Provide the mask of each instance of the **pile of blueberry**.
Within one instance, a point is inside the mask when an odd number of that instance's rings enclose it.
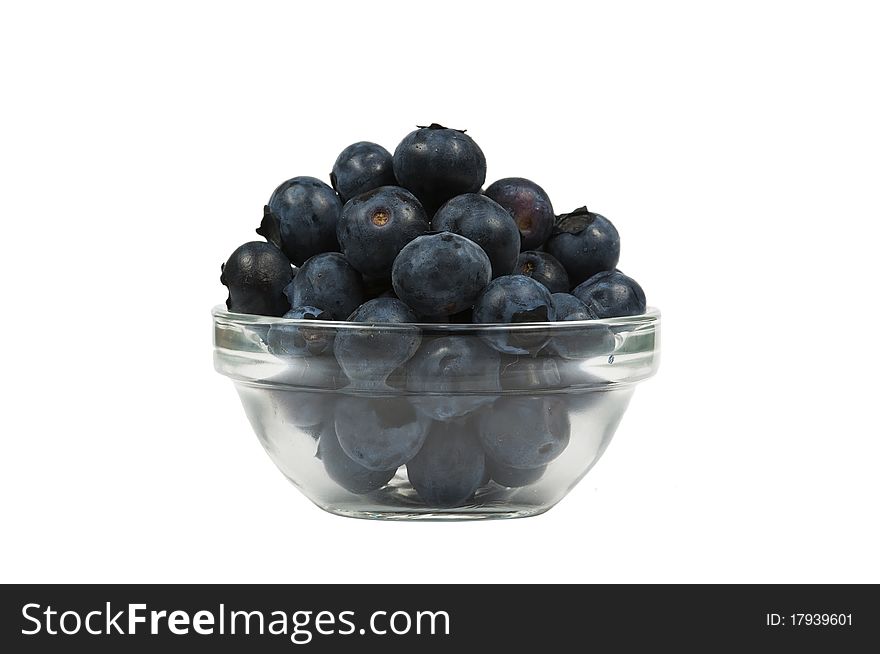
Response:
[[[645,313],[645,295],[638,283],[617,269],[620,250],[619,233],[608,219],[583,207],[557,216],[544,188],[525,178],[503,178],[483,189],[487,164],[482,150],[466,132],[432,124],[409,133],[392,154],[376,143],[358,142],[342,150],[333,167],[329,185],[313,177],[294,177],[274,189],[256,232],[267,240],[248,242],[236,249],[221,268],[230,311],[286,318],[374,323],[531,323],[590,320]],[[369,332],[310,329],[299,324],[273,323],[266,337],[268,351],[281,359],[333,357],[352,388],[369,389],[393,379],[413,393],[448,388],[449,396],[350,398],[333,409],[332,430],[323,429],[318,453],[331,477],[353,492],[368,492],[385,484],[404,463],[411,483],[425,502],[447,506],[461,504],[490,479],[508,488],[532,483],[565,447],[569,436],[567,407],[554,396],[501,396],[502,389],[528,389],[529,384],[551,386],[562,379],[554,361],[583,359],[613,346],[613,337],[606,329],[554,336],[501,330],[478,339],[452,336],[429,339],[417,328]],[[480,369],[475,381],[467,370]]]

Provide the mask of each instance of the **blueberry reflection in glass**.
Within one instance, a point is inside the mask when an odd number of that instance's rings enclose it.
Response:
[[[470,501],[486,476],[485,455],[466,418],[457,421],[433,422],[427,439],[421,450],[406,466],[409,481],[424,503],[430,506],[455,507]]]
[[[352,493],[363,494],[374,491],[384,486],[394,477],[396,470],[378,471],[371,470],[359,464],[346,454],[340,445],[331,422],[321,431],[317,448],[316,457],[320,459],[329,477],[340,486]]]
[[[479,436],[487,456],[502,465],[520,469],[530,469],[546,465],[558,457],[567,446],[570,438],[570,423],[565,404],[561,398],[545,395],[541,396],[506,396],[498,400],[490,410],[481,412],[479,416]]]
[[[547,466],[545,465],[527,469],[515,468],[501,464],[487,457],[486,462],[488,474],[491,480],[500,485],[509,488],[515,488],[527,486],[539,480],[543,475],[546,470]]]
[[[271,412],[274,419],[285,425],[313,435],[319,426],[328,420],[332,421],[332,411],[337,397],[335,393],[328,392],[339,388],[346,383],[346,379],[334,357],[329,353],[311,357],[292,357],[285,360],[285,364],[278,373],[263,380],[268,385],[265,390],[271,404]],[[294,390],[299,388],[315,390]]]
[[[555,321],[556,315],[551,294],[545,286],[529,277],[518,275],[510,275],[495,279],[486,288],[476,301],[473,311],[474,323],[529,323]],[[511,329],[486,334],[484,338],[494,349],[507,354],[536,354],[547,342],[549,335],[545,332],[531,330],[529,334]]]
[[[548,346],[550,350],[559,356],[566,359],[585,359],[598,356],[609,356],[615,349],[615,340],[611,330],[606,326],[601,324],[572,327],[571,329],[559,328],[555,331]],[[582,301],[575,296],[567,293],[553,293],[553,299],[557,314],[557,321],[580,321],[593,320],[597,317]]]
[[[425,441],[431,420],[417,413],[406,397],[387,396],[383,397],[367,397],[351,396],[338,403],[335,412],[335,427],[338,440],[344,452],[356,462],[370,470],[379,471],[394,469],[406,463],[416,455]]]
[[[420,413],[436,420],[450,420],[467,414],[482,406],[492,403],[501,389],[499,376],[500,368],[500,357],[498,353],[475,338],[463,336],[446,336],[425,340],[421,347],[406,366],[406,390],[420,394],[411,399]]]
[[[421,341],[420,330],[415,327],[403,327],[384,329],[380,326],[347,330],[341,329],[335,338],[334,353],[340,366],[349,380],[351,388],[381,390],[389,389],[386,380],[392,372],[411,358],[418,348]],[[414,323],[418,321],[414,312],[399,299],[387,297],[380,297],[364,303],[347,320],[356,323]]]
[[[333,331],[328,329],[312,328],[294,324],[274,323],[269,328],[267,339],[267,346],[270,353],[278,358],[285,359],[319,355],[327,351],[333,339]],[[315,321],[331,320],[330,314],[316,307],[296,307],[284,314],[283,318],[288,319]]]
[[[271,410],[276,419],[282,424],[317,438],[318,433],[327,422],[332,420],[334,402],[335,398],[334,394],[308,391],[265,389],[265,393],[271,404]]]

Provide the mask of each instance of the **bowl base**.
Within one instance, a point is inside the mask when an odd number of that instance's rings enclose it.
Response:
[[[339,516],[359,519],[397,521],[415,521],[438,522],[512,519],[530,517],[540,515],[548,511],[553,506],[494,507],[490,506],[476,507],[468,507],[444,510],[391,510],[383,508],[376,508],[372,510],[366,508],[358,509],[342,507],[317,505],[326,512]]]

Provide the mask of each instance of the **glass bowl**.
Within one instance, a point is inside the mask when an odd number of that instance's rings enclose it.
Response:
[[[659,361],[659,312],[653,308],[638,316],[588,321],[491,325],[449,324],[375,324],[286,319],[231,313],[219,306],[214,309],[214,369],[233,380],[248,418],[263,447],[283,474],[320,508],[341,516],[388,519],[477,519],[525,517],[543,513],[560,501],[598,460],[609,443],[627,407],[637,383],[655,374]]]

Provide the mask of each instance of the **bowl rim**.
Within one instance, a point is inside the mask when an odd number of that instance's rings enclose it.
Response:
[[[536,322],[524,323],[400,323],[332,321],[297,319],[231,312],[221,303],[212,308],[212,319],[244,325],[269,325],[280,324],[322,329],[369,330],[378,329],[387,330],[411,330],[415,328],[425,331],[437,331],[463,333],[471,332],[480,333],[499,331],[555,330],[566,331],[578,328],[587,328],[601,326],[615,327],[628,326],[634,328],[660,324],[661,314],[659,308],[648,306],[644,314],[589,320]]]

